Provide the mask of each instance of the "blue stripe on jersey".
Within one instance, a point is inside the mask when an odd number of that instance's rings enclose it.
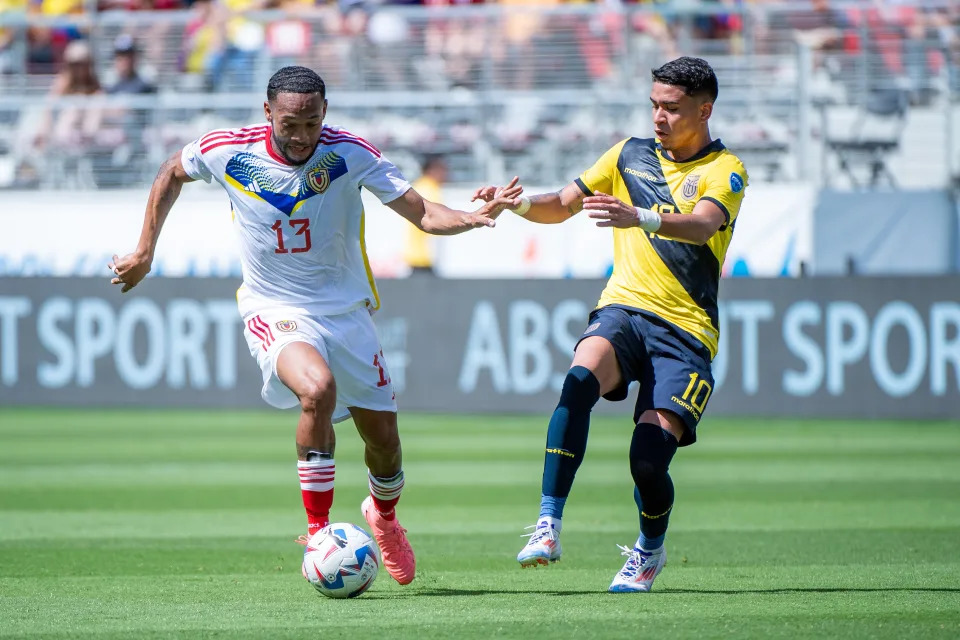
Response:
[[[669,239],[645,232],[651,245],[674,277],[697,305],[706,313],[715,331],[719,329],[717,298],[719,285],[720,267],[719,261],[707,245],[697,245]],[[617,164],[634,206],[647,209],[657,204],[668,204],[677,207],[658,156],[654,139],[642,139],[632,138],[623,147]],[[625,166],[640,167],[656,180],[639,179],[624,171]]]
[[[225,170],[225,178],[245,194],[263,200],[289,216],[306,200],[325,191],[333,181],[347,173],[348,168],[344,159],[332,151],[320,156],[302,169],[298,186],[295,192],[291,194],[281,192],[269,173],[269,169],[256,155],[245,152],[239,152],[228,161]]]

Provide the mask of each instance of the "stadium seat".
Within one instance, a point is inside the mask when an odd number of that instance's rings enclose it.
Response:
[[[856,111],[849,135],[839,136],[828,129],[826,113],[824,119],[825,145],[836,157],[839,171],[849,179],[853,187],[858,189],[863,186],[857,175],[856,169],[866,168],[869,172],[868,187],[880,187],[881,178],[885,179],[890,187],[897,188],[897,181],[887,165],[890,155],[898,151],[908,107],[908,93],[900,88],[885,88],[872,91]],[[824,165],[824,183],[829,186],[831,171]],[[823,109],[832,109],[831,105],[824,105]]]

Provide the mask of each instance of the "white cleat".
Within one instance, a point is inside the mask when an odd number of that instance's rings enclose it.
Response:
[[[548,523],[542,521],[535,525],[526,528],[534,530],[532,534],[524,534],[530,537],[527,543],[517,556],[517,560],[522,567],[545,565],[559,560],[562,552],[558,531]]]
[[[641,551],[640,549],[617,545],[622,551],[621,555],[628,556],[627,561],[615,577],[608,590],[615,593],[634,592],[649,592],[655,579],[662,569],[666,561],[666,552],[664,547],[649,553]]]

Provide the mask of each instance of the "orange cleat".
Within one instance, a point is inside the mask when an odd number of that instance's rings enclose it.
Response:
[[[384,519],[377,511],[373,503],[373,498],[368,496],[361,505],[361,510],[381,551],[383,563],[389,574],[401,585],[406,585],[413,581],[415,574],[415,558],[414,553],[405,535],[406,531],[396,519],[390,520]]]

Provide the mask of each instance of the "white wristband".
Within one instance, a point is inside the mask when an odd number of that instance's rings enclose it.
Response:
[[[531,206],[531,202],[528,196],[520,196],[520,205],[516,208],[510,210],[515,214],[519,216],[525,216],[529,210]]]
[[[658,231],[662,223],[662,218],[657,212],[647,209],[636,207],[638,226],[645,231],[652,233]]]

